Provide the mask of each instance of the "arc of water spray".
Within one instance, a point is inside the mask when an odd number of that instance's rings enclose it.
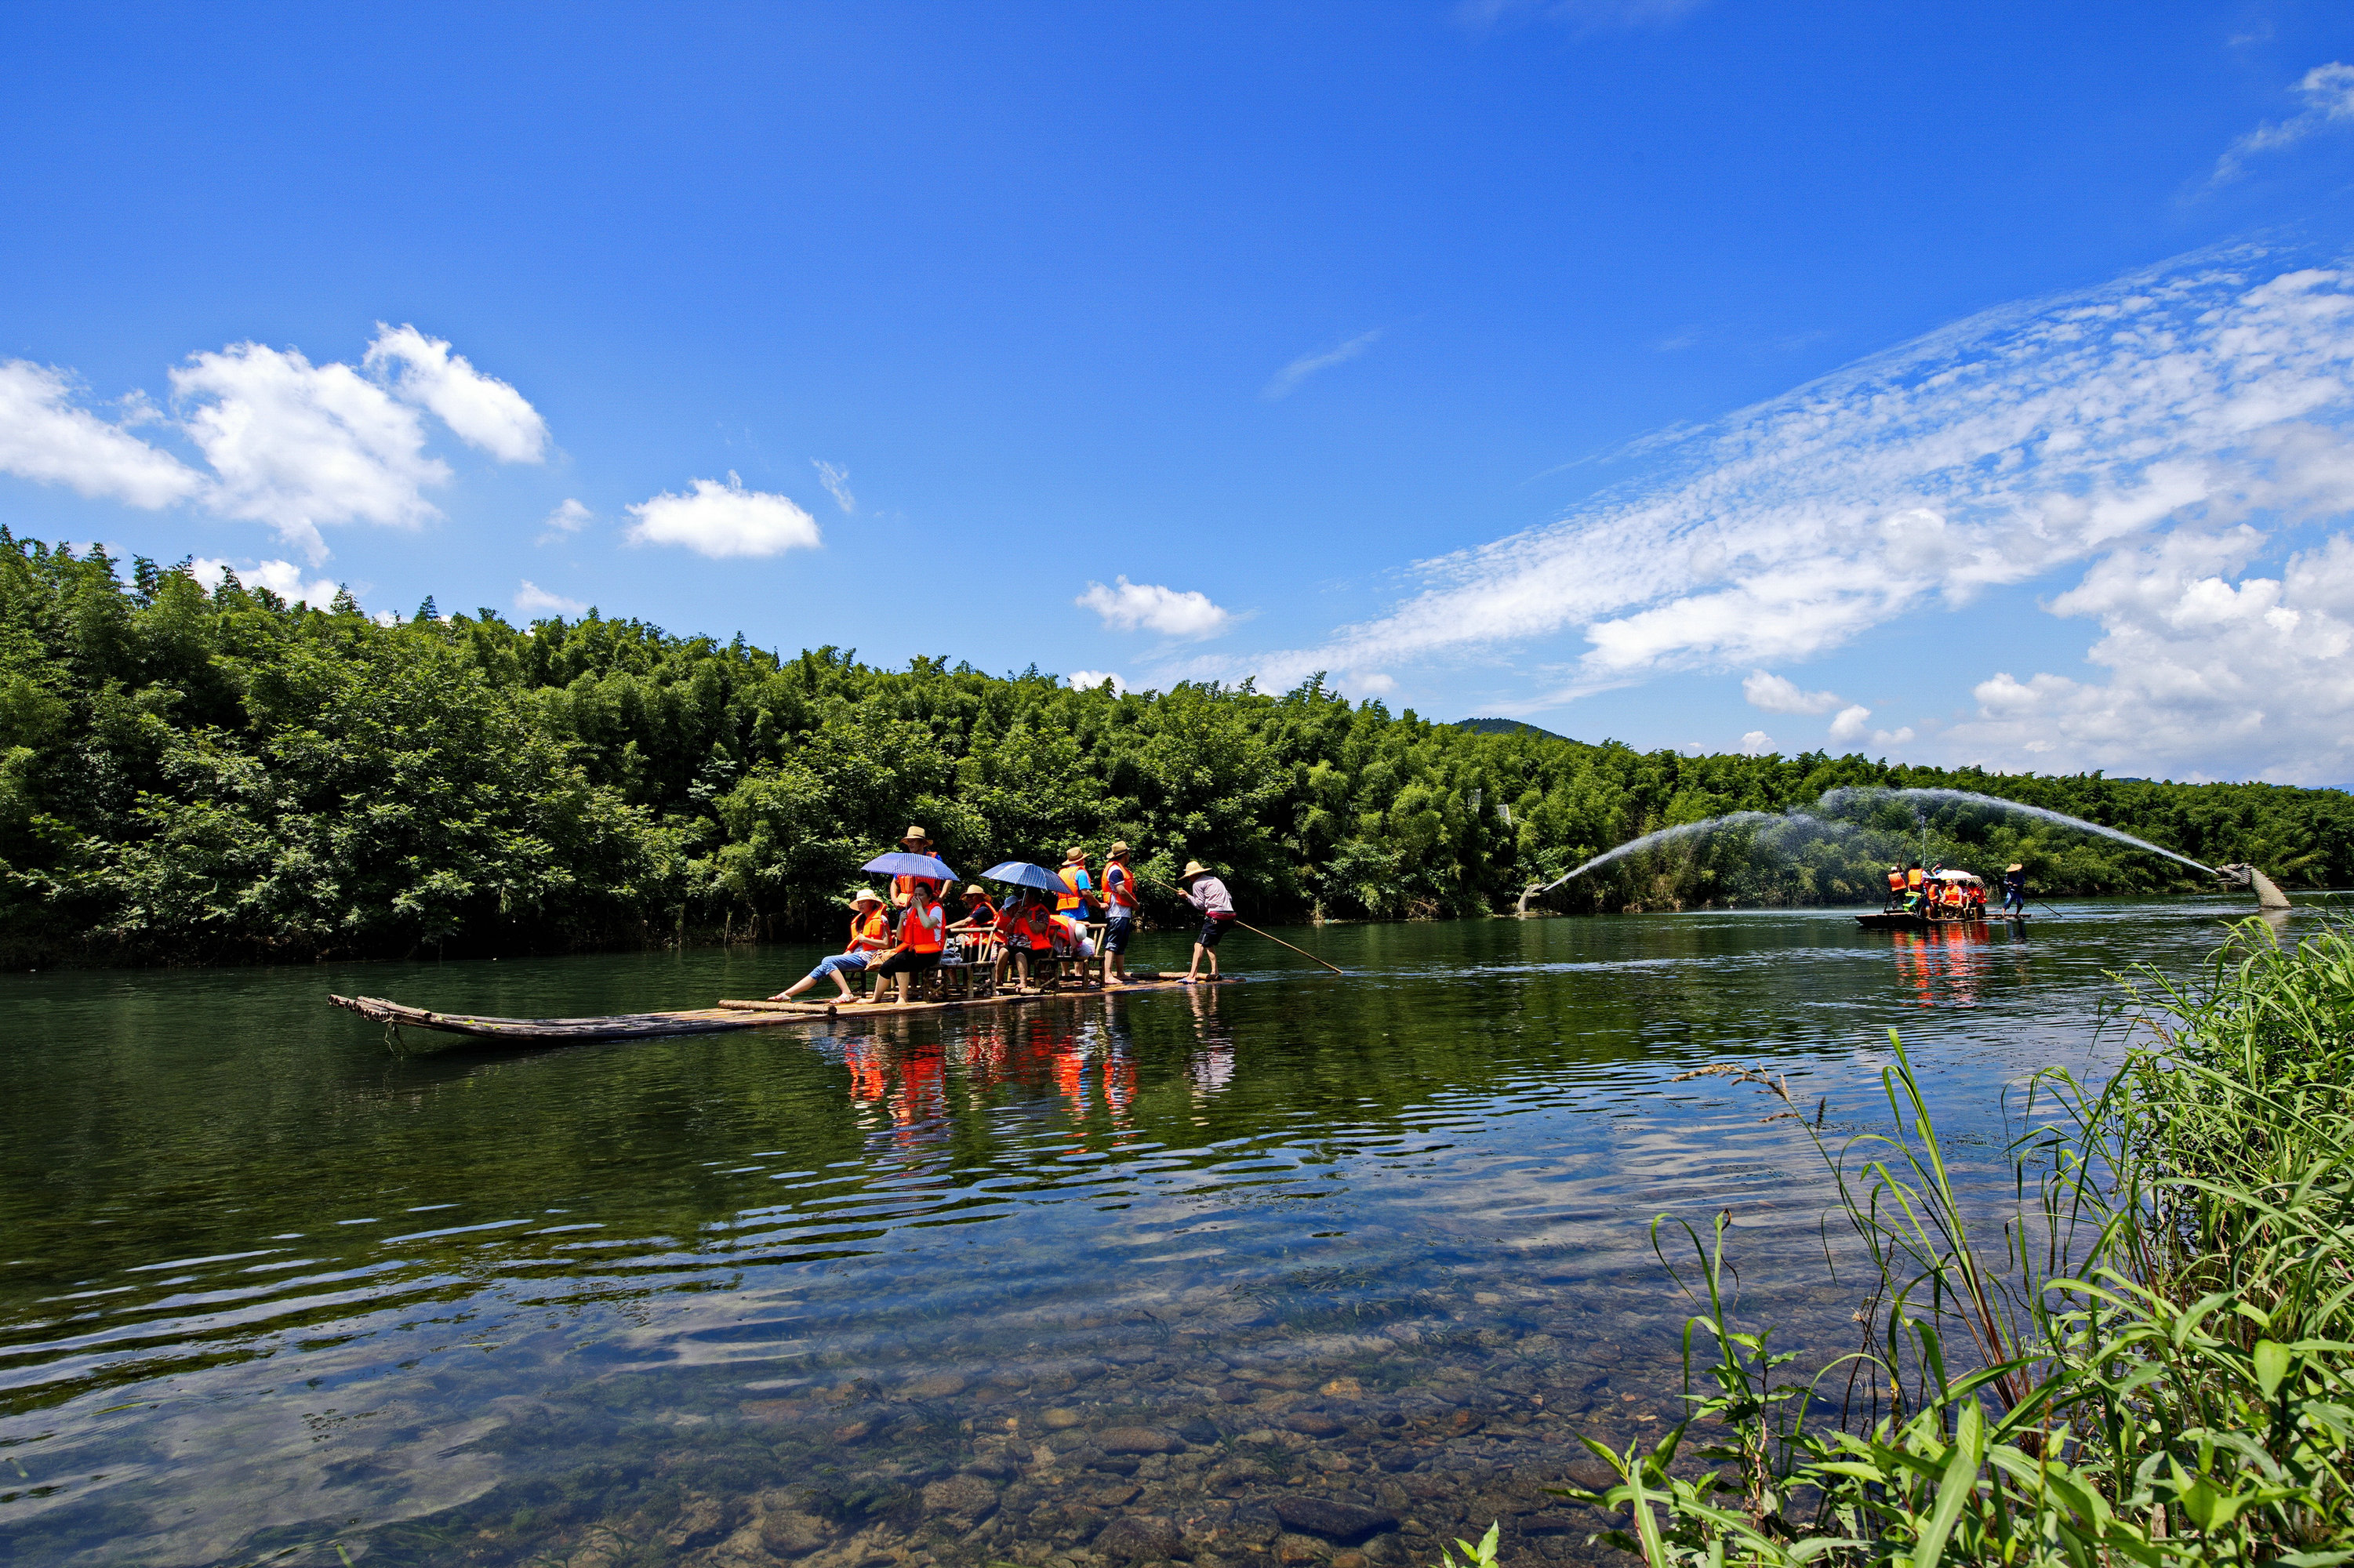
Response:
[[[1796,826],[1808,823],[1835,832],[1855,832],[1857,825],[1833,820],[1832,815],[1858,801],[1872,803],[1899,799],[1979,805],[2043,819],[2145,850],[2212,875],[2226,876],[2225,873],[2120,831],[2042,807],[1962,790],[1932,787],[1889,789],[1866,787],[1845,787],[1827,792],[1810,808],[1781,813],[1744,810],[1657,831],[1594,856],[1547,885],[1532,885],[1520,898],[1523,912],[1530,899],[1551,892],[1591,870],[1636,853],[1684,837],[1753,823]]]

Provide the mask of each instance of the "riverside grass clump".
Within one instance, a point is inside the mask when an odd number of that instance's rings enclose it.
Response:
[[[2147,970],[2125,982],[2127,1059],[2106,1085],[2087,1087],[2056,1068],[2032,1081],[2026,1134],[2012,1146],[2020,1198],[1997,1239],[1962,1213],[1941,1143],[1902,1044],[1883,1080],[1897,1131],[1830,1148],[1778,1082],[1752,1073],[1810,1133],[1838,1181],[1843,1213],[1865,1255],[1864,1347],[1803,1379],[1766,1331],[1736,1326],[1722,1217],[1708,1234],[1681,1225],[1695,1261],[1686,1287],[1701,1309],[1686,1323],[1686,1417],[1654,1446],[1617,1453],[1587,1441],[1621,1478],[1606,1490],[1562,1493],[1630,1519],[1603,1538],[1654,1564],[1906,1564],[2285,1563],[2312,1568],[2354,1559],[2354,927],[2335,922],[2291,947],[2253,920],[2235,929],[2197,981],[2179,985]],[[1712,1467],[1695,1478],[1678,1457],[1691,1448]]]

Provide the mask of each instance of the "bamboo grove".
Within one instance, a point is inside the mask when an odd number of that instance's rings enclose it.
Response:
[[[1125,837],[1150,876],[1197,857],[1224,870],[1251,915],[1275,919],[1461,917],[1508,909],[1522,889],[1643,833],[1735,810],[1789,811],[1836,789],[1864,790],[1867,832],[1722,833],[1683,841],[1569,885],[1553,906],[1572,912],[1874,899],[1886,856],[1925,827],[1946,859],[1987,870],[2022,858],[2043,893],[2147,893],[2186,885],[2180,868],[2130,848],[1997,811],[1943,806],[1925,821],[1869,800],[1873,789],[1944,785],[2027,801],[2124,829],[2210,863],[2253,860],[2290,885],[2342,885],[2354,871],[2354,799],[2338,790],[1988,774],[1893,766],[1854,756],[1692,757],[1522,733],[1484,734],[1341,697],[1313,679],[1287,693],[1192,683],[1153,694],[1076,689],[1036,669],[1002,678],[938,657],[883,670],[830,646],[790,656],[597,615],[514,627],[491,610],[379,623],[345,594],[322,609],[226,577],[209,590],[186,570],[20,539],[0,527],[0,954],[14,961],[202,961],[539,950],[809,934],[830,927],[859,863],[917,821],[960,870]]]

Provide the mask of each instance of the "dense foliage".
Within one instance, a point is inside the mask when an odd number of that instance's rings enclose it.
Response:
[[[1836,790],[1949,786],[2033,802],[2121,827],[2211,863],[2245,858],[2289,884],[2342,883],[2354,868],[2354,800],[2341,791],[1950,772],[1827,756],[1691,758],[1519,732],[1479,733],[1341,699],[1313,680],[1286,694],[1191,683],[1155,694],[1075,689],[1037,671],[1002,678],[934,658],[884,671],[829,647],[791,657],[593,615],[517,629],[490,611],[379,624],[347,598],[316,609],[225,578],[210,591],[185,572],[18,540],[0,528],[0,946],[11,959],[202,959],[557,948],[829,929],[859,863],[920,821],[960,871],[1128,838],[1150,876],[1197,857],[1225,870],[1248,916],[1393,918],[1490,913],[1595,853],[1655,830],[1738,810],[1785,813]],[[1876,898],[1881,862],[1921,830],[1912,803],[1865,793],[1835,820],[1698,836],[1631,857],[1554,896],[1564,910]],[[1936,854],[1985,870],[2023,858],[2042,892],[2146,892],[2186,885],[2184,869],[2140,851],[1978,807],[1940,804],[1925,821]]]
[[[1688,1326],[1688,1418],[1650,1447],[1603,1448],[1619,1484],[1570,1494],[1628,1518],[1609,1538],[1655,1568],[1865,1568],[1870,1565],[2290,1564],[2311,1568],[2354,1560],[2354,933],[2332,925],[2290,947],[2251,919],[2194,985],[2146,973],[2130,989],[2137,1033],[2115,1078],[2090,1088],[2051,1068],[2035,1087],[2058,1114],[2015,1146],[2022,1202],[1999,1235],[1960,1210],[1939,1139],[1902,1047],[1885,1079],[1893,1132],[1819,1150],[1839,1178],[1846,1219],[1861,1244],[1862,1350],[1802,1379],[1764,1330],[1735,1322],[1722,1216],[1706,1240],[1691,1226],[1699,1315]],[[1781,1117],[1811,1125],[1777,1079],[1744,1073],[1781,1098]],[[1710,1469],[1695,1477],[1678,1455],[1692,1438]]]

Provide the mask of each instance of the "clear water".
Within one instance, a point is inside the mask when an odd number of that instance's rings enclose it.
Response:
[[[1582,1429],[1620,1446],[1674,1415],[1681,1303],[1649,1250],[1652,1214],[1733,1213],[1749,1313],[1813,1356],[1847,1350],[1849,1299],[1825,1280],[1818,1229],[1827,1194],[1808,1145],[1751,1086],[1675,1076],[1712,1063],[1768,1064],[1836,1131],[1880,1128],[1886,1027],[1905,1030],[1973,1181],[2001,1192],[2004,1086],[2047,1063],[2097,1072],[2115,1047],[2092,1025],[2118,967],[2190,968],[2243,900],[2066,906],[2026,932],[1867,935],[1839,911],[1476,922],[1288,933],[1347,968],[1343,980],[1238,933],[1225,956],[1250,981],[1213,991],[638,1043],[396,1056],[377,1027],[324,1006],[330,990],[510,1015],[638,1011],[770,991],[811,961],[804,948],[482,963],[16,975],[0,994],[0,1556],[14,1563],[808,1563],[1119,1562],[1414,1563],[1500,1519],[1512,1561],[1585,1560],[1594,1520],[1551,1499]],[[1176,938],[1149,938],[1140,962],[1182,959]]]

